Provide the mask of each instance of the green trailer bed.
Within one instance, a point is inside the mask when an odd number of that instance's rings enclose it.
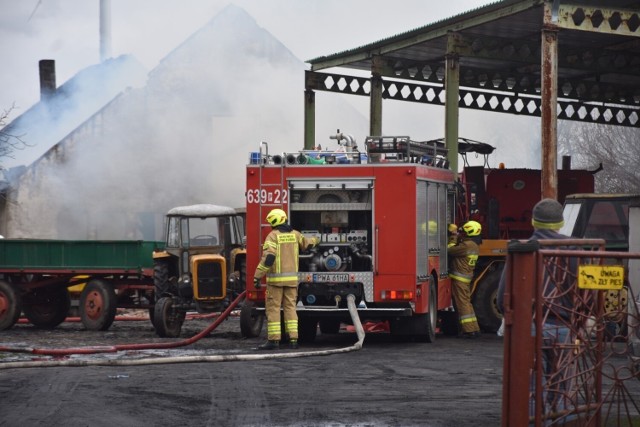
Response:
[[[151,241],[92,241],[21,239],[0,239],[0,273],[21,272],[101,272],[140,272],[144,270],[153,268],[153,261],[152,254],[154,250],[162,249],[164,243]]]
[[[89,241],[24,239],[0,239],[0,331],[12,327],[22,313],[34,326],[42,328],[54,328],[66,319],[72,305],[72,295],[68,290],[80,284],[80,297],[77,301],[77,290],[73,290],[74,304],[76,300],[82,324],[89,330],[107,330],[114,320],[117,308],[138,308],[152,310],[154,302],[154,267],[153,254],[155,250],[163,250],[164,242],[115,240]]]

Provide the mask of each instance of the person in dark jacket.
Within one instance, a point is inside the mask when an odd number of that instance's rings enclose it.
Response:
[[[567,274],[563,274],[564,280],[544,280],[543,297],[552,298],[554,302],[545,309],[547,313],[543,314],[544,322],[542,326],[543,346],[542,356],[543,374],[542,380],[545,411],[555,412],[559,413],[566,408],[565,396],[571,391],[575,368],[565,353],[571,350],[571,318],[570,314],[573,303],[567,288],[571,285]],[[553,240],[569,239],[571,237],[558,233],[564,224],[563,211],[562,205],[554,199],[547,198],[538,202],[534,207],[532,213],[532,223],[534,230],[530,240],[554,239]],[[506,273],[507,267],[505,265],[499,284],[497,299],[498,309],[504,314],[504,296],[506,288]],[[574,275],[577,270],[577,259],[569,258],[567,267]],[[559,391],[547,390],[545,385],[552,374],[557,384],[553,387]],[[534,416],[534,401],[530,400],[529,416]],[[530,384],[530,389],[532,396],[535,389],[535,381],[533,375]],[[536,336],[536,327],[534,323],[531,330],[532,336]],[[553,263],[557,266],[566,259],[558,259]],[[564,361],[564,366],[559,366],[560,360]],[[514,297],[514,291],[510,297]]]
[[[563,211],[562,205],[554,199],[547,198],[538,202],[534,207],[532,213],[532,223],[534,231],[529,240],[564,239],[568,239],[571,237],[558,233],[564,224]],[[504,296],[506,285],[506,265],[502,272],[498,288],[497,303],[499,311],[504,314]]]
[[[280,310],[282,306],[285,328],[285,332],[289,337],[289,348],[298,348],[298,319],[296,310],[298,279],[298,253],[318,244],[318,239],[314,237],[308,238],[292,228],[287,222],[287,214],[281,209],[272,209],[265,219],[272,227],[272,231],[266,236],[263,246],[262,257],[254,273],[254,285],[258,290],[261,286],[261,279],[266,276],[267,285],[265,306],[267,321],[267,331],[268,341],[257,348],[261,350],[271,350],[278,349],[281,336],[281,317]]]
[[[463,338],[477,338],[481,335],[479,325],[471,301],[471,289],[470,287],[475,267],[479,254],[479,249],[478,245],[474,240],[481,235],[481,224],[475,221],[468,221],[461,228],[461,236],[455,244],[448,247],[447,251],[450,258],[450,268],[449,275],[452,280],[452,293],[459,318],[460,327],[462,331],[460,337]]]

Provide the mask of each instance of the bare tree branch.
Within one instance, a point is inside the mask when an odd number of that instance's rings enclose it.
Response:
[[[594,169],[602,162],[603,170],[595,175],[596,181],[596,192],[613,193],[640,193],[640,170],[638,166],[640,162],[640,129],[618,126],[586,124],[575,122],[562,122],[558,138],[559,154],[566,154],[571,155],[576,167]]]
[[[13,155],[16,150],[21,150],[30,146],[26,141],[22,139],[24,135],[17,135],[7,131],[4,127],[7,123],[10,114],[15,107],[13,104],[8,110],[3,110],[0,114],[0,170],[4,169],[2,165],[2,158],[14,158]]]

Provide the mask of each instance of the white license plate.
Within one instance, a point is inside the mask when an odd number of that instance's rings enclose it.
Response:
[[[313,276],[313,282],[349,282],[349,275],[344,273],[314,273]]]

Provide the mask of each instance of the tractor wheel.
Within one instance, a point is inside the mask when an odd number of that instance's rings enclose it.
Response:
[[[155,260],[154,263],[154,293],[156,302],[164,296],[169,290],[169,267],[167,263],[163,260]]]
[[[42,329],[53,329],[64,321],[69,311],[70,305],[70,297],[66,287],[56,287],[54,288],[42,288],[36,289],[26,294],[23,300],[23,312],[30,322],[35,326]]]
[[[316,339],[318,323],[317,319],[305,317],[300,317],[298,320],[299,342],[304,343],[313,343]]]
[[[240,315],[240,328],[242,337],[249,338],[259,337],[263,326],[265,316],[258,314],[252,313],[254,305],[253,302],[245,299],[242,304]]]
[[[115,318],[117,306],[117,298],[113,287],[103,280],[93,279],[84,287],[80,300],[80,316],[83,324],[87,330],[98,331],[103,331],[108,330]]]
[[[20,294],[8,283],[4,281],[0,281],[0,330],[10,329],[17,321],[22,310],[22,306]]]
[[[186,315],[185,311],[174,309],[174,300],[170,297],[162,297],[155,303],[154,318],[153,324],[157,334],[160,337],[170,337],[172,338],[179,337],[182,325],[185,319]]]
[[[492,333],[497,331],[501,325],[502,315],[499,311],[497,305],[497,299],[498,287],[504,266],[504,263],[494,264],[493,270],[488,272],[480,281],[477,285],[472,297],[472,304],[480,327],[483,331]]]

